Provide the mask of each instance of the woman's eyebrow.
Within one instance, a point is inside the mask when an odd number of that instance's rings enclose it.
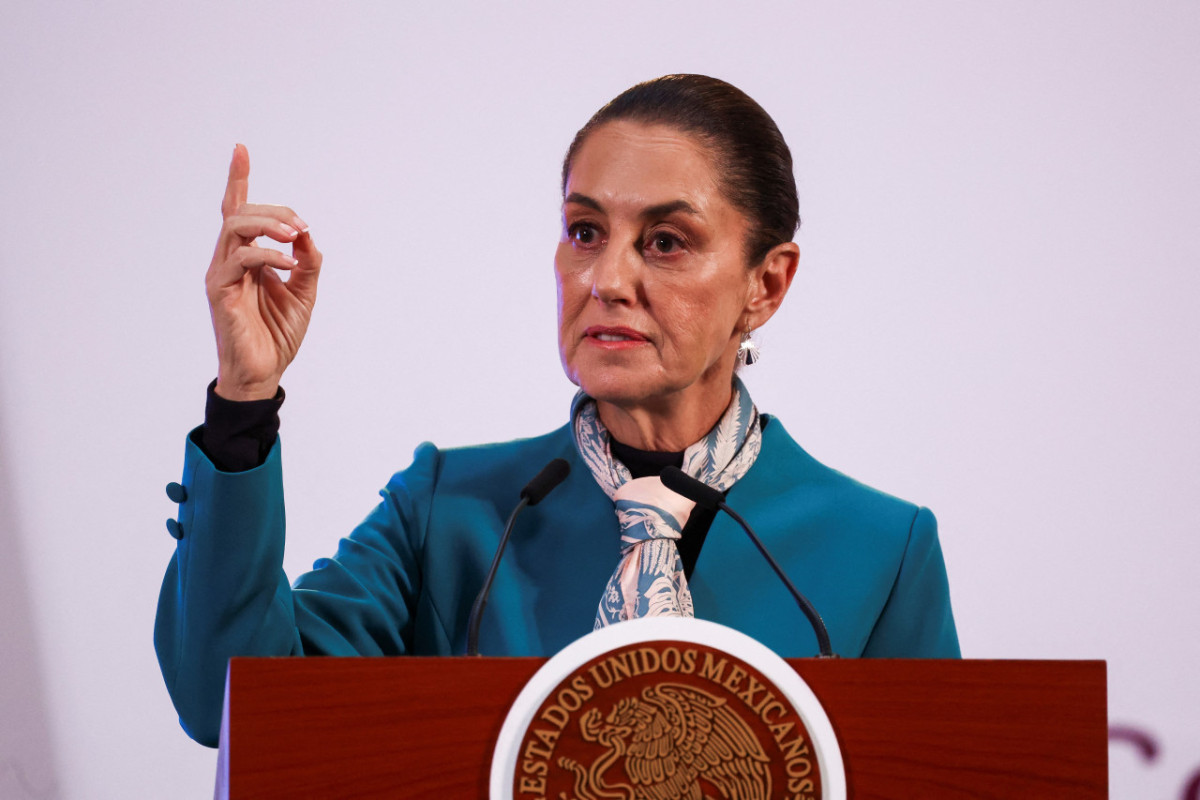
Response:
[[[603,212],[603,209],[599,202],[585,195],[575,192],[573,192],[564,199],[564,205],[569,204],[578,204],[592,209],[599,212]]]
[[[653,218],[664,217],[674,213],[679,212],[695,216],[701,216],[700,212],[687,201],[681,199],[648,207],[642,211],[641,216],[644,218]]]
[[[673,213],[680,212],[695,216],[701,216],[700,212],[693,206],[685,200],[680,199],[647,207],[641,211],[640,216],[644,218],[657,218],[667,216]],[[595,199],[577,192],[571,192],[564,200],[564,204],[577,204],[600,212],[604,211],[602,205]]]

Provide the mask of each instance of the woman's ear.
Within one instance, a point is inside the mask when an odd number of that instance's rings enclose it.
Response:
[[[800,255],[799,247],[793,242],[786,242],[772,248],[760,264],[751,270],[751,284],[744,312],[750,328],[759,328],[772,317],[782,303],[789,289],[796,272]]]

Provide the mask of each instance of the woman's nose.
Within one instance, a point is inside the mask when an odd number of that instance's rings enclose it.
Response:
[[[631,304],[636,301],[639,263],[638,254],[630,246],[622,246],[610,241],[608,245],[592,264],[592,296],[604,304],[622,303]]]

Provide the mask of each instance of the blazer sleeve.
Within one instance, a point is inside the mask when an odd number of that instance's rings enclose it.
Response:
[[[204,745],[218,745],[227,663],[232,656],[345,655],[403,654],[410,651],[412,621],[421,587],[420,558],[428,501],[437,471],[438,450],[422,445],[411,468],[394,476],[382,493],[383,500],[340,545],[334,558],[321,560],[292,587],[283,571],[285,521],[279,440],[259,468],[233,473],[218,470],[189,435],[182,480],[186,495],[179,507],[179,539],[163,580],[155,623],[154,642],[162,673],[185,732]]]
[[[862,655],[868,657],[956,658],[961,656],[950,600],[946,569],[937,534],[936,518],[928,509],[920,508],[915,514],[910,526],[907,545],[891,591],[865,646]]]

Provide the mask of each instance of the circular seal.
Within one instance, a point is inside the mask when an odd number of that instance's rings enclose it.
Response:
[[[846,796],[845,772],[836,736],[820,702],[796,672],[768,648],[744,634],[702,619],[646,618],[613,625],[580,638],[547,662],[530,680],[513,705],[501,730],[491,765],[490,794],[494,800],[599,800],[603,798],[728,798],[732,800],[843,800]]]

